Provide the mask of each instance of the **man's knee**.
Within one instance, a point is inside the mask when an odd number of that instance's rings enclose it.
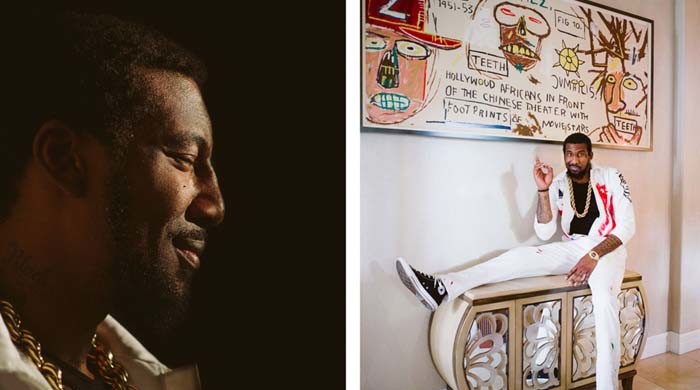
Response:
[[[588,283],[593,293],[617,295],[620,290],[621,286],[623,273],[620,274],[610,269],[605,269],[596,268],[591,275],[588,281]]]

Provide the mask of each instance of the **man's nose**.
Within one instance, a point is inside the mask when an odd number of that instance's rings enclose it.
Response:
[[[210,228],[218,225],[223,221],[225,213],[225,207],[223,197],[221,193],[216,175],[212,167],[210,165],[205,172],[199,174],[199,180],[198,182],[200,191],[189,206],[186,213],[186,219],[204,228]]]
[[[376,82],[384,88],[397,88],[399,85],[399,71],[398,58],[396,46],[395,46],[390,50],[385,51],[383,55],[378,69]]]

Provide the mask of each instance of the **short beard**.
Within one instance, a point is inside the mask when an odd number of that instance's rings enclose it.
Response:
[[[134,219],[130,212],[129,199],[131,192],[125,173],[124,164],[114,163],[107,183],[109,196],[107,214],[109,227],[114,241],[112,268],[108,277],[112,285],[113,309],[112,315],[118,320],[145,345],[153,351],[161,350],[181,331],[190,310],[191,295],[189,285],[181,290],[176,288],[176,283],[158,259],[157,248],[149,249],[147,245],[147,233],[138,229],[130,222]],[[188,280],[182,274],[180,280]]]
[[[585,168],[584,166],[584,168],[577,174],[573,174],[569,169],[567,165],[567,175],[573,179],[578,180],[584,178],[586,174],[590,171],[591,167],[590,161]]]

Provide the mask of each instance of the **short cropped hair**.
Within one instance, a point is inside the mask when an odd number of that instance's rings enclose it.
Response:
[[[3,37],[2,58],[0,65],[2,93],[5,98],[0,108],[0,180],[4,188],[0,193],[0,222],[8,216],[18,194],[18,186],[31,156],[32,143],[38,128],[48,120],[57,119],[78,130],[91,133],[112,152],[119,148],[126,149],[126,135],[148,110],[143,107],[149,104],[143,80],[138,72],[146,69],[171,71],[189,77],[201,88],[208,76],[203,62],[192,53],[151,28],[106,15],[66,12],[48,14],[35,12],[17,17],[8,15],[0,28]]]
[[[563,150],[565,153],[567,144],[586,144],[589,155],[592,153],[592,144],[590,138],[586,135],[582,133],[578,132],[570,135],[565,138],[563,145]]]

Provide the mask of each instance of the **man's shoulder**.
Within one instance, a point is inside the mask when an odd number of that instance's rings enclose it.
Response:
[[[607,180],[620,177],[621,175],[620,171],[616,168],[612,167],[598,166],[596,165],[591,168],[593,174],[600,178],[603,178]]]
[[[595,171],[596,170],[600,172],[607,173],[615,173],[619,171],[617,168],[604,166],[594,165],[593,165],[591,169]]]

